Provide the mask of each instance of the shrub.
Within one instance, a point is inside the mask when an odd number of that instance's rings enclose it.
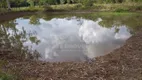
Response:
[[[49,5],[45,5],[43,6],[44,10],[45,11],[53,11],[52,7]]]
[[[74,6],[74,9],[81,9],[82,8],[82,4],[78,4]]]
[[[61,5],[62,4],[64,4],[68,1],[66,0],[60,0]]]
[[[142,5],[139,5],[138,7],[137,5],[135,9],[138,10],[142,10]]]
[[[82,3],[84,6],[88,7],[93,6],[93,1],[91,0],[83,0]]]

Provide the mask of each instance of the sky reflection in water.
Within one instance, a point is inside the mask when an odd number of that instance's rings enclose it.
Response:
[[[39,19],[40,24],[38,25],[33,25],[28,22],[31,20],[20,18],[16,19],[16,23],[18,23],[16,26],[16,27],[19,31],[23,29],[21,28],[24,27],[25,31],[31,33],[29,32],[35,33],[35,35],[40,41],[39,45],[33,44],[29,41],[25,42],[24,45],[27,46],[32,46],[32,49],[36,49],[41,55],[43,57],[39,59],[52,62],[57,61],[82,61],[86,60],[90,58],[94,58],[95,57],[104,55],[117,48],[123,45],[123,44],[131,35],[128,28],[124,25],[118,27],[115,26],[111,28],[107,28],[103,27],[98,23],[102,21],[101,17],[100,19],[99,17],[97,21],[95,21],[79,18],[74,17],[70,18],[54,18],[48,21],[46,21],[43,19]]]

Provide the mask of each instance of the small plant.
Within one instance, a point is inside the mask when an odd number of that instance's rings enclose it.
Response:
[[[17,79],[13,76],[5,73],[0,72],[0,80],[15,80]]]
[[[82,3],[85,7],[88,7],[93,6],[93,0],[83,0]]]
[[[119,8],[114,11],[116,12],[126,12],[130,10],[126,9]]]

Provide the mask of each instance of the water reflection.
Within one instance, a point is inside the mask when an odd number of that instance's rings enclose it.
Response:
[[[87,59],[92,58],[103,55],[111,51],[115,48],[117,48],[122,45],[125,41],[127,39],[131,36],[126,26],[121,26],[117,27],[107,28],[100,26],[99,23],[103,20],[100,18],[99,17],[97,21],[95,21],[79,18],[73,17],[69,18],[54,18],[48,21],[46,21],[43,19],[39,19],[39,21],[40,25],[37,25],[35,26],[31,24],[29,24],[29,19],[16,19],[16,21],[18,24],[16,25],[16,29],[20,30],[19,31],[23,28],[20,26],[24,26],[25,31],[28,32],[35,32],[36,34],[36,38],[40,40],[40,43],[37,45],[31,43],[27,41],[24,45],[32,46],[33,51],[34,50],[38,50],[42,57],[41,60],[52,61],[83,61]]]
[[[34,40],[33,40],[33,36],[32,38],[33,34],[31,33],[27,33],[24,28],[25,27],[21,27],[21,30],[17,29],[16,26],[17,25],[19,24],[15,22],[17,21],[15,20],[10,20],[12,21],[5,22],[0,24],[0,49],[1,53],[5,52],[7,52],[3,54],[5,54],[10,51],[11,52],[15,53],[16,55],[22,59],[27,59],[31,58],[35,59],[34,58],[38,59],[39,57],[39,53],[35,50],[30,50],[28,46],[25,46],[22,44],[28,41],[35,43],[36,43],[40,42],[34,38]],[[32,42],[34,41],[35,41],[36,42]],[[33,57],[34,56],[36,57]]]
[[[99,21],[100,22],[103,20],[99,18],[98,21],[95,22],[93,21],[88,20],[84,21],[84,22],[79,30],[79,34],[82,38],[84,42],[85,41],[86,44],[88,44],[86,48],[87,48],[87,52],[85,54],[90,58],[94,58],[94,57],[103,55],[110,52],[111,51],[116,48],[120,47],[131,35],[129,32],[129,31],[126,26],[122,26],[116,27],[115,26],[111,28],[106,28],[99,25]]]
[[[0,32],[5,34],[3,35],[5,38],[6,36],[8,41],[4,41],[11,43],[10,45],[14,47],[18,46],[16,51],[27,50],[26,52],[31,53],[39,52],[41,57],[39,59],[41,60],[54,62],[55,61],[83,61],[99,56],[101,56],[108,53],[114,49],[119,47],[123,45],[126,40],[132,35],[135,29],[135,28],[134,23],[135,23],[135,25],[141,25],[138,21],[136,24],[135,21],[137,21],[136,16],[132,16],[130,17],[126,16],[123,18],[121,18],[125,16],[120,16],[113,15],[109,16],[101,15],[96,15],[92,14],[88,15],[81,16],[83,15],[77,15],[77,17],[74,17],[67,15],[51,16],[44,14],[42,16],[36,15],[28,16],[20,18],[18,18],[14,20],[3,23],[2,23],[0,28],[1,30]],[[132,18],[134,21],[133,25],[131,22],[130,24]],[[1,38],[4,39],[2,35],[1,34]],[[19,43],[16,46],[15,43]],[[55,17],[57,18],[52,18]]]

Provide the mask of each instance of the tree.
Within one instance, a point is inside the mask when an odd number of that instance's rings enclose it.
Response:
[[[45,0],[39,0],[39,4],[42,5],[44,5],[49,1]]]
[[[7,4],[5,0],[0,0],[0,8],[4,8],[8,6],[6,6]]]
[[[62,4],[64,4],[68,1],[66,0],[60,0],[61,5]]]
[[[8,10],[11,10],[11,8],[9,0],[6,0],[7,4]]]
[[[27,1],[30,5],[32,8],[34,5],[34,1],[32,0],[27,0]]]
[[[26,0],[10,0],[11,7],[18,7],[27,6],[27,4]]]
[[[56,4],[60,4],[60,0],[56,0]]]
[[[56,0],[48,0],[48,2],[47,0],[48,4],[52,5],[56,4]]]
[[[67,3],[70,4],[71,2],[71,0],[67,0]]]

